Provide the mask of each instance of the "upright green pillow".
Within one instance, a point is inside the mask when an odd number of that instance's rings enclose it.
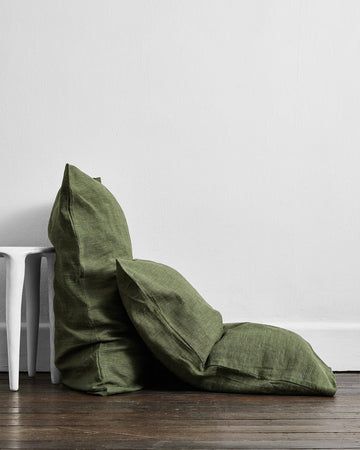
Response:
[[[143,377],[150,359],[150,353],[138,336],[121,303],[116,282],[116,257],[132,258],[132,249],[126,220],[122,210],[114,197],[101,183],[98,179],[93,179],[72,165],[66,165],[63,181],[53,207],[48,227],[49,237],[55,249],[56,255],[54,288],[55,288],[54,310],[55,314],[55,363],[62,375],[62,382],[72,388],[96,394],[105,395],[136,390],[143,387]]]
[[[306,341],[296,334],[284,329],[265,325],[248,323],[227,325],[223,326],[221,316],[211,308],[179,273],[169,267],[149,261],[117,259],[117,275],[119,291],[126,310],[139,333],[152,352],[166,367],[185,381],[199,388],[214,391],[247,393],[334,395],[336,388],[335,378],[330,368],[323,363]]]

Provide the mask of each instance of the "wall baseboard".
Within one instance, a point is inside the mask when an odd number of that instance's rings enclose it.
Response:
[[[49,327],[48,323],[40,323],[39,328],[38,348],[37,367],[37,371],[42,372],[49,372]],[[8,372],[6,329],[5,323],[0,323],[0,372]],[[27,367],[26,356],[27,352],[26,347],[26,324],[22,322],[21,331],[20,358],[20,371],[27,371]]]
[[[267,323],[294,331],[300,335],[309,342],[315,351],[325,363],[331,367],[333,371],[360,371],[360,322],[277,322],[273,321]]]
[[[322,359],[335,371],[360,371],[360,323],[340,322],[279,322],[269,321],[265,323],[289,329],[299,334],[312,344],[312,346]],[[45,371],[49,371],[49,327],[47,323],[41,323],[39,329],[39,336],[37,370],[40,372]],[[6,330],[5,323],[0,323],[0,371],[5,372],[8,370],[7,360],[6,337]],[[22,324],[21,335],[20,364],[20,370],[25,372],[27,367],[26,360],[26,324]]]

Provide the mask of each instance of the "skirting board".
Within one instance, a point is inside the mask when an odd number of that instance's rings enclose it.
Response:
[[[44,372],[49,372],[49,327],[48,323],[41,323],[39,326],[38,347],[37,364],[37,371]],[[5,323],[0,323],[0,372],[8,372],[6,329]],[[26,345],[26,324],[23,323],[21,329],[20,359],[20,371],[27,371],[26,352],[27,354]]]
[[[309,342],[321,358],[335,371],[360,371],[360,323],[340,322],[277,322],[269,321],[265,323],[289,329],[299,334]],[[49,327],[47,323],[41,323],[39,329],[39,335],[37,371],[49,371]],[[5,372],[8,370],[7,360],[6,337],[6,328],[4,323],[0,323],[0,371]],[[26,325],[22,323],[21,338],[20,361],[20,371],[26,371]]]

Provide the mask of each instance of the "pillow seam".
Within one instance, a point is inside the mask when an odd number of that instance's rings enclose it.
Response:
[[[77,244],[79,267],[80,265],[80,272],[78,276],[79,283],[86,298],[88,298],[84,282],[85,269],[81,264],[81,247],[79,238],[76,230],[75,221],[76,223],[75,216],[76,216],[73,209],[74,200],[74,196],[71,187],[70,177],[69,175],[68,185],[69,183],[68,194],[68,206],[70,222]],[[100,350],[99,345],[96,345],[95,355],[95,359],[99,380],[100,382],[104,382],[103,374],[99,362],[99,354]],[[87,302],[86,306],[88,313],[87,315],[90,326],[92,330],[97,344],[100,342],[98,338],[96,327],[94,321],[91,317],[90,311],[91,310]]]
[[[273,383],[280,382],[292,384],[310,390],[308,391],[314,390],[318,392],[322,392],[318,388],[313,385],[313,384],[306,382],[304,384],[292,381],[291,379],[287,380],[281,379],[272,379],[265,377],[261,377],[257,376],[253,373],[250,372],[252,371],[246,371],[242,372],[242,371],[227,367],[226,367],[222,365],[211,364],[206,367],[222,368],[220,369],[230,370],[241,375],[242,374],[252,377],[258,380],[265,381],[269,382],[270,384]],[[235,382],[240,383],[239,381],[231,377],[227,376],[224,377],[228,379]]]

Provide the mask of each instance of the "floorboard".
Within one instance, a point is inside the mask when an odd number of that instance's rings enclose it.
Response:
[[[107,449],[342,449],[360,448],[360,373],[337,373],[338,393],[334,398],[314,397],[243,395],[185,391],[158,391],[150,390],[105,397],[93,396],[73,391],[61,385],[51,385],[49,374],[40,373],[34,378],[28,378],[25,373],[20,375],[20,391],[9,393],[7,373],[0,373],[0,449],[76,449],[80,450]]]

